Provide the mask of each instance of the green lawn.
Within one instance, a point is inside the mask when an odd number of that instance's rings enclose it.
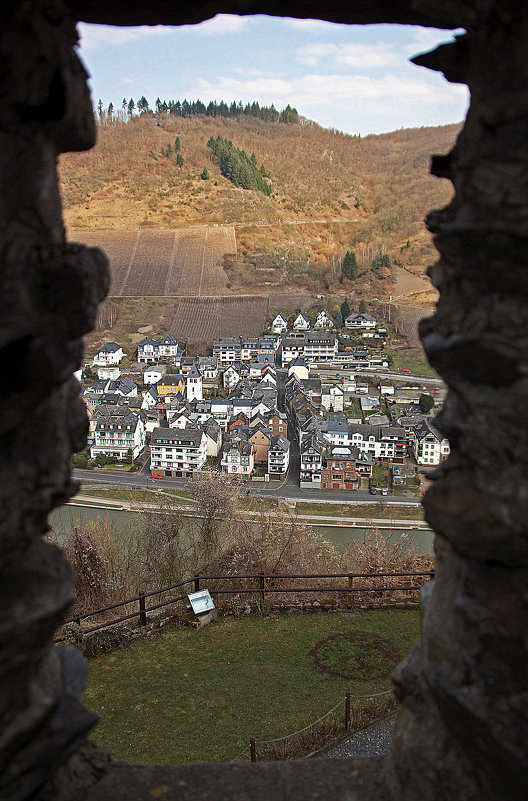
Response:
[[[135,489],[131,490],[115,488],[107,488],[93,487],[90,485],[83,485],[79,491],[79,495],[108,499],[121,500],[136,503],[146,503],[153,504],[160,501],[160,491]],[[163,490],[163,494],[173,496],[174,502],[180,505],[194,505],[194,503],[183,491]]]
[[[337,517],[363,518],[368,519],[386,519],[401,520],[424,520],[423,507],[414,505],[391,505],[381,502],[370,504],[349,503],[345,504],[328,504],[317,502],[298,501],[296,505],[296,511],[298,515],[317,515]]]
[[[360,695],[390,688],[390,671],[408,650],[418,635],[418,612],[414,610],[373,610],[354,613],[316,613],[269,618],[251,617],[226,617],[198,631],[177,624],[146,640],[136,642],[91,661],[86,704],[103,719],[94,732],[94,740],[118,758],[143,763],[219,761],[233,759],[249,742],[249,738],[263,739],[284,736],[313,722],[342,699],[347,690]],[[336,661],[344,675],[358,678],[341,678],[316,666],[312,649],[330,636],[334,638],[317,650],[324,667]],[[340,639],[335,643],[336,635],[346,635],[352,644],[349,650]],[[364,644],[374,641],[371,657]],[[353,648],[355,636],[361,648]]]

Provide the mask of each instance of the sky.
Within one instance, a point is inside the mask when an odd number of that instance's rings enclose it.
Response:
[[[119,109],[124,98],[138,100],[143,94],[152,106],[158,96],[162,100],[215,100],[251,102],[256,100],[262,105],[273,105],[280,110],[290,103],[302,115],[324,126],[352,134],[382,133],[399,129],[448,124],[464,120],[468,103],[468,91],[465,86],[448,83],[441,74],[410,64],[409,58],[453,39],[454,32],[411,26],[387,25],[349,26],[320,21],[254,16],[219,15],[198,25],[123,28],[80,23],[80,55],[91,77],[90,83],[94,105],[101,99],[106,109],[111,101]]]

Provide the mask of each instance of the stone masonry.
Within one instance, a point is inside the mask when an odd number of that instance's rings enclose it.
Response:
[[[7,801],[136,801],[140,799],[292,801],[314,798],[336,801],[520,801],[528,796],[527,586],[528,536],[528,424],[524,413],[528,387],[528,7],[518,0],[339,0],[321,5],[311,0],[176,3],[163,0],[5,0],[0,31],[0,217],[1,303],[0,346],[3,386],[0,402],[0,489],[3,513],[0,522],[0,679],[0,799]],[[52,650],[53,633],[66,616],[72,593],[72,577],[61,551],[46,541],[47,514],[74,492],[68,460],[85,440],[87,423],[72,374],[82,358],[82,336],[93,327],[97,306],[108,290],[107,264],[102,252],[65,242],[55,162],[60,151],[90,149],[96,136],[84,69],[74,50],[77,20],[123,25],[197,22],[218,12],[285,14],[353,23],[390,22],[466,29],[456,42],[414,60],[470,87],[472,100],[467,122],[451,154],[433,157],[432,172],[453,182],[456,193],[451,205],[427,218],[441,256],[429,273],[441,296],[435,316],[421,324],[421,336],[428,358],[448,383],[449,394],[437,424],[451,442],[451,452],[425,499],[426,517],[436,532],[437,575],[422,594],[422,633],[413,651],[394,673],[394,685],[401,704],[392,750],[386,758],[237,765],[133,766],[115,762],[86,739],[96,719],[81,705],[86,664],[73,646]]]

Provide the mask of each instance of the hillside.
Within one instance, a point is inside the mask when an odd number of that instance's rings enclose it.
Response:
[[[451,183],[428,176],[430,154],[447,152],[454,142],[459,126],[403,130],[380,136],[356,137],[325,129],[308,121],[295,124],[266,123],[252,118],[240,120],[205,117],[176,118],[161,114],[158,124],[153,116],[134,117],[131,122],[99,126],[99,144],[90,152],[62,156],[59,165],[66,223],[73,240],[95,229],[173,229],[190,226],[227,224],[235,228],[236,252],[224,254],[226,292],[293,291],[346,293],[351,295],[384,297],[399,292],[420,305],[428,305],[436,297],[427,284],[411,274],[421,275],[436,256],[422,220],[429,209],[446,205],[451,195]],[[236,147],[256,156],[271,177],[272,193],[238,188],[222,175],[207,142],[219,136],[232,141]],[[346,279],[339,284],[341,260],[347,248],[356,251],[361,273],[353,283]],[[385,276],[370,271],[371,260],[380,250],[389,253],[393,267]],[[182,165],[178,166],[174,144],[179,136]],[[200,177],[205,166],[209,177]]]

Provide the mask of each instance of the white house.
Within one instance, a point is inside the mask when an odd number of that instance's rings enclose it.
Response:
[[[288,326],[286,318],[284,317],[282,313],[279,313],[274,319],[271,325],[271,331],[277,334],[281,334],[286,331]]]
[[[108,366],[103,366],[99,367],[97,371],[97,375],[100,380],[114,380],[118,379],[121,374],[119,367],[115,365],[110,365]]]
[[[152,432],[150,445],[151,455],[151,472],[153,477],[157,475],[184,477],[188,478],[201,469],[205,463],[207,455],[207,438],[205,433],[197,428],[178,429],[174,428],[157,428]]]
[[[158,344],[158,352],[160,358],[168,358],[172,359],[181,357],[181,349],[177,341],[173,335],[167,334]]]
[[[154,384],[161,380],[162,376],[167,372],[167,365],[153,364],[155,365],[148,365],[144,368],[143,373],[143,380],[145,385],[149,385]]]
[[[365,331],[363,330],[371,330],[376,328],[377,322],[373,316],[366,313],[356,313],[352,312],[345,320],[345,327],[348,329]]]
[[[139,363],[151,363],[153,364],[157,362],[159,357],[159,341],[146,337],[143,341],[138,344],[137,355],[137,359]]]
[[[100,453],[120,459],[128,459],[131,452],[134,459],[143,451],[145,444],[145,427],[139,414],[133,413],[125,417],[121,416],[110,416],[97,422],[93,434],[93,444],[90,449],[91,457],[95,458]]]
[[[338,385],[323,385],[321,398],[321,402],[324,408],[336,412],[342,412],[344,408],[344,390]]]
[[[306,437],[301,444],[300,465],[300,488],[321,488],[322,454],[326,446],[314,435]]]
[[[288,364],[288,379],[291,375],[295,375],[299,380],[304,380],[309,378],[310,366],[304,359],[300,358],[296,358],[291,360]]]
[[[301,311],[294,321],[293,326],[293,331],[308,331],[310,328],[310,322],[308,317]]]
[[[379,387],[381,396],[382,395],[394,395],[395,393],[395,389],[393,384],[386,384],[380,383]]]
[[[335,357],[338,351],[338,344],[337,339],[334,333],[320,331],[316,332],[311,332],[306,334],[306,338],[304,354],[305,359],[310,362],[317,361],[332,361]]]
[[[188,401],[197,400],[202,400],[203,398],[202,376],[195,362],[192,367],[187,377],[187,383],[186,388]]]
[[[157,385],[153,384],[147,391],[143,393],[143,397],[142,404],[141,408],[145,410],[153,408],[157,404],[159,399],[157,389]]]
[[[224,442],[224,447],[221,462],[221,470],[231,475],[235,475],[245,479],[249,478],[254,468],[254,460],[253,447],[251,443],[245,440],[237,438],[230,438]]]
[[[415,458],[419,465],[438,465],[447,458],[450,452],[450,447],[449,442],[429,420],[423,420],[414,427],[414,439],[412,447]]]
[[[114,342],[106,342],[101,348],[94,357],[93,362],[93,366],[99,366],[116,365],[120,362],[124,355],[121,346]]]
[[[279,435],[272,437],[270,446],[268,452],[268,472],[271,478],[282,478],[287,472],[289,464],[290,442],[281,433]]]
[[[222,377],[224,389],[231,389],[235,387],[239,382],[241,378],[240,370],[238,365],[230,365],[224,372]]]
[[[322,310],[318,312],[314,325],[314,329],[327,329],[334,328],[334,322],[327,310]]]
[[[216,357],[212,356],[199,356],[197,365],[201,375],[205,381],[215,381],[218,377],[218,361]]]
[[[118,394],[126,398],[134,398],[138,396],[138,387],[128,376],[124,376],[114,381],[110,381],[106,387],[105,392]]]

